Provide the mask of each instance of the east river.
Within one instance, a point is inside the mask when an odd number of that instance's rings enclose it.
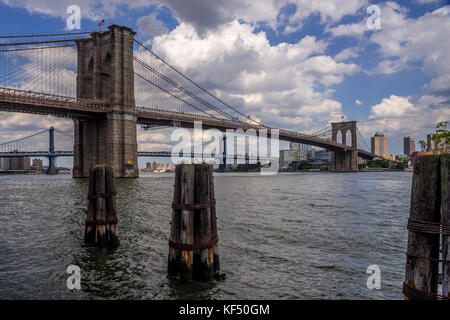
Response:
[[[0,175],[0,299],[402,299],[402,284],[404,276],[407,239],[406,225],[408,217],[412,174],[407,172],[312,173],[287,173],[271,176],[231,173],[214,175],[221,264],[221,269],[226,275],[226,280],[207,283],[185,282],[166,277],[168,244],[174,177],[173,173],[142,174],[138,179],[117,179],[120,248],[113,250],[83,246],[85,211],[87,207],[88,179],[72,179],[70,175]],[[68,276],[65,269],[70,265],[78,265],[81,271],[81,290],[68,290],[66,283]],[[366,273],[369,265],[378,265],[381,272],[381,289],[368,290],[366,282],[370,274]]]

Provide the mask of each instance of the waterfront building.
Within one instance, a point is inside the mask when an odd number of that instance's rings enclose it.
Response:
[[[294,161],[298,161],[307,160],[307,150],[293,149],[289,149],[291,150],[281,150],[280,153],[280,167],[282,168],[286,168],[290,166],[288,165]]]
[[[327,150],[323,150],[321,151],[317,151],[316,150],[314,159],[315,161],[324,162],[330,162],[331,164],[332,158],[332,152],[331,152]]]
[[[8,158],[0,158],[0,169],[3,170],[9,170],[10,168],[10,159]]]
[[[300,143],[290,142],[289,146],[289,150],[299,150],[300,148]]]
[[[307,159],[310,161],[314,161],[316,156],[316,150],[314,149],[309,150],[311,151],[307,151]]]
[[[36,171],[41,171],[43,167],[43,160],[41,159],[36,158],[32,160],[32,164],[31,169],[32,169]]]
[[[26,157],[12,157],[14,158],[9,158],[9,170],[29,170],[31,169],[30,158]]]
[[[429,151],[436,150],[437,146],[437,141],[436,139],[432,139],[432,134],[428,134],[427,137],[427,151]]]
[[[427,143],[421,143],[420,146],[422,152],[425,151],[427,151],[428,150]]]
[[[387,157],[388,155],[388,140],[386,136],[382,133],[381,132],[377,132],[371,139],[371,152],[381,157]]]
[[[411,135],[403,138],[404,152],[405,155],[410,156],[411,156],[411,154],[415,152],[415,145],[414,140]]]

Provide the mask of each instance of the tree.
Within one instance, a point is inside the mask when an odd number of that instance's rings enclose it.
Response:
[[[297,165],[297,168],[295,169],[300,170],[307,170],[312,168],[312,166],[310,162],[306,160],[302,160],[304,161],[300,161]]]
[[[438,149],[444,153],[448,150],[450,143],[450,131],[446,129],[449,124],[449,121],[444,121],[438,123],[435,128],[436,128],[436,133],[431,135],[431,139],[435,141],[436,141],[436,145],[435,150],[433,150],[434,154],[437,154]],[[423,141],[425,140],[420,140],[419,143],[427,145],[430,149],[431,145],[429,142],[427,142]]]
[[[386,160],[376,159],[378,160],[372,160],[368,162],[368,166],[372,168],[388,168],[389,166],[389,162]]]

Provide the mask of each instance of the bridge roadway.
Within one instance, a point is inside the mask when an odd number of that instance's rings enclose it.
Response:
[[[60,117],[77,118],[94,118],[100,114],[107,112],[109,108],[108,104],[100,102],[96,100],[84,99],[41,93],[9,88],[0,87],[0,111],[20,112],[38,114],[52,115]],[[245,131],[249,129],[255,129],[258,133],[258,129],[271,128],[242,122],[211,117],[188,113],[167,111],[156,109],[136,107],[137,123],[145,125],[157,125],[193,128],[195,121],[201,121],[203,130],[213,128],[223,131],[227,129],[242,129]],[[350,146],[329,140],[292,131],[279,129],[279,139],[285,141],[296,142],[319,147],[334,151],[342,151],[353,150]],[[373,159],[375,155],[365,150],[358,149],[358,156],[367,159]],[[268,130],[268,137],[270,137],[270,130]]]
[[[48,157],[52,156],[57,157],[68,157],[74,155],[73,151],[55,151],[52,153],[48,151],[26,151],[24,152],[0,152],[0,158],[28,157]],[[138,151],[138,157],[166,157],[164,158],[172,157],[171,151]],[[190,153],[185,156],[190,157],[204,157],[208,158],[208,155],[199,154],[195,153],[195,154]],[[234,155],[234,159],[246,159],[246,155]],[[212,157],[219,159],[222,155],[211,154],[211,158]],[[250,156],[248,160],[257,160],[257,157]],[[260,159],[269,161],[272,159],[263,157]],[[179,157],[183,157],[183,152],[179,152]]]

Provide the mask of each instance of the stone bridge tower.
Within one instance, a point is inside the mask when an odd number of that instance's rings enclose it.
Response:
[[[108,32],[93,32],[89,38],[76,41],[78,52],[77,97],[82,98],[96,99],[108,104],[106,113],[94,119],[74,119],[74,160],[73,177],[88,177],[90,168],[95,164],[114,163],[116,177],[138,177],[136,127],[136,119],[134,92],[133,47],[134,31],[127,27],[111,25]]]
[[[347,122],[332,123],[332,141],[336,142],[338,133],[342,134],[342,144],[348,144],[347,137],[347,132],[350,131],[351,142],[346,150],[340,151],[333,151],[332,158],[332,171],[339,171],[343,172],[348,171],[358,171],[358,159],[356,125],[356,121],[351,121]]]

